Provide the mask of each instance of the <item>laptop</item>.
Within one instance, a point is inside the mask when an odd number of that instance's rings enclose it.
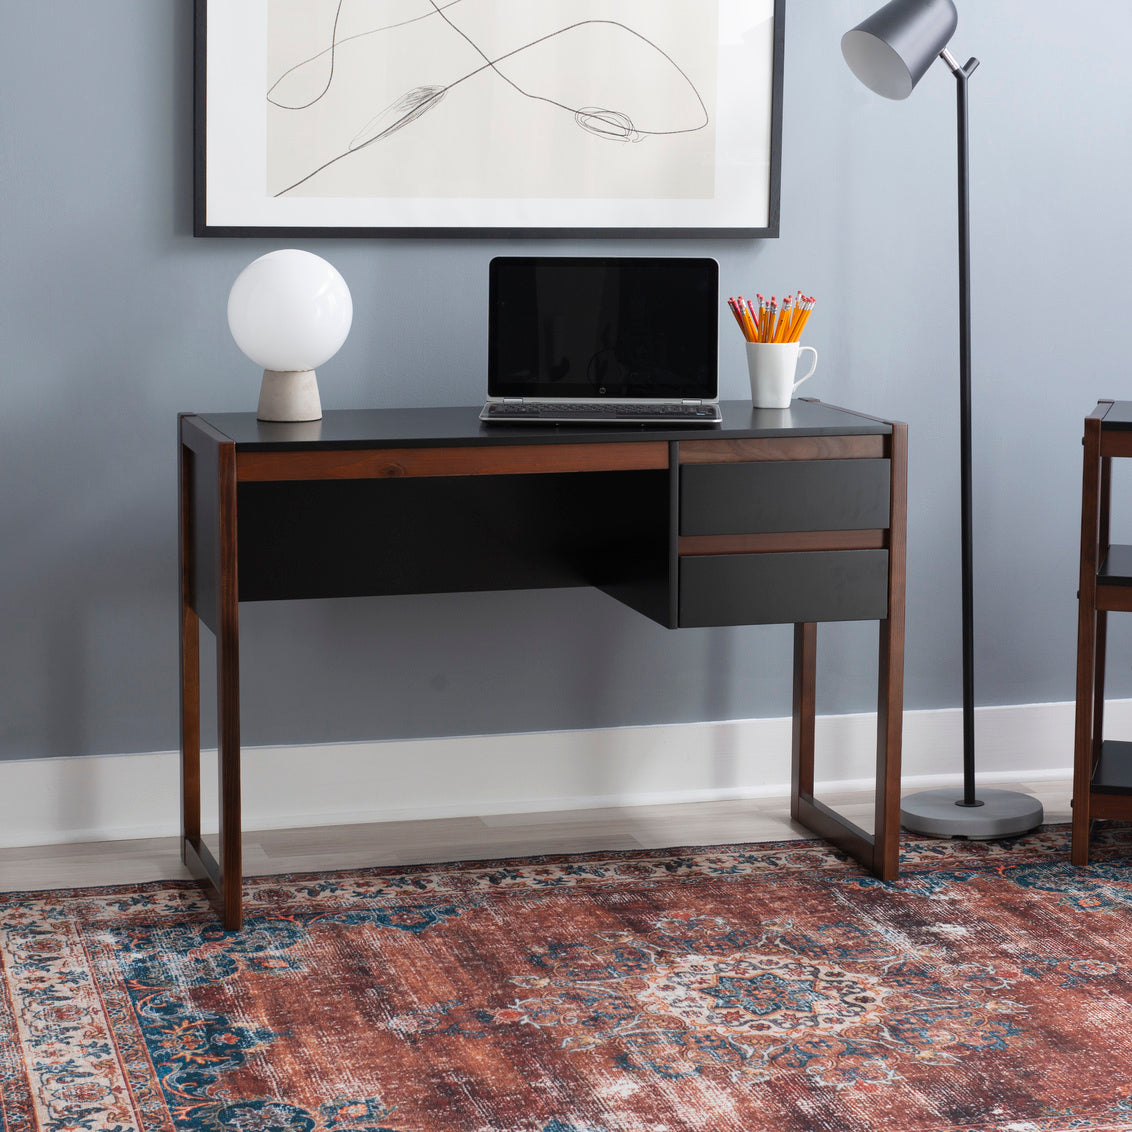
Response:
[[[490,422],[714,424],[721,420],[718,399],[718,264],[709,258],[617,257],[509,257],[494,257],[489,266],[488,396],[479,419]]]

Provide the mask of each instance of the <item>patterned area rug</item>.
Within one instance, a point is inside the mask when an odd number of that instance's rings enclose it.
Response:
[[[246,882],[246,929],[225,934],[191,883],[0,895],[0,1126],[4,1132],[219,1130],[298,1132],[848,1132],[1051,1132],[1072,1129],[1132,1130],[1132,830],[1116,827],[1100,837],[1093,866],[1069,866],[1067,829],[1056,826],[1008,843],[904,842],[902,880],[880,884],[819,841],[603,854],[264,878]]]

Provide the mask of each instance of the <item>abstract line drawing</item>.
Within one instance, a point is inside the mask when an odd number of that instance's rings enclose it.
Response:
[[[710,198],[714,186],[715,142],[711,105],[715,95],[717,35],[714,3],[646,0],[547,0],[537,5],[495,0],[335,0],[321,8],[322,27],[313,42],[309,4],[306,22],[296,26],[294,0],[272,0],[269,6],[267,192],[271,196],[641,197]],[[610,153],[610,148],[657,151],[644,156]]]

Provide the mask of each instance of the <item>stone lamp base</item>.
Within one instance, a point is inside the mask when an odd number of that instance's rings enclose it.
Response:
[[[263,375],[257,412],[257,419],[265,421],[296,422],[319,420],[323,416],[315,370],[287,371],[264,370]]]

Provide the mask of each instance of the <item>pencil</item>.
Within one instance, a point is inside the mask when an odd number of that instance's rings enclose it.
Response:
[[[798,341],[805,326],[809,319],[815,304],[814,298],[810,295],[804,304],[805,308],[799,323],[794,333],[792,341]]]
[[[758,316],[756,311],[750,301],[745,299],[746,312],[753,340],[757,341],[759,337],[759,331]]]
[[[780,314],[775,341],[779,343],[785,342],[786,331],[791,318],[792,306],[792,297],[788,296],[784,298]]]
[[[795,309],[790,324],[787,329],[786,340],[788,342],[796,340],[794,336],[802,316],[805,297],[799,289],[796,296]]]
[[[749,301],[740,296],[739,301],[740,311],[743,317],[748,341],[756,341],[758,333],[756,324]]]
[[[745,338],[749,341],[750,337],[744,318],[734,297],[730,297],[727,301],[729,307],[739,327]]]
[[[792,323],[793,318],[792,307],[793,298],[788,294],[784,299],[774,340],[777,343],[782,343],[787,341],[787,333]]]

